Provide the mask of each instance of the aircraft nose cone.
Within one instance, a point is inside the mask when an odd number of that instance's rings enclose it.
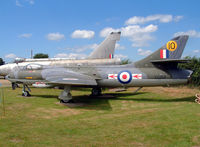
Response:
[[[0,76],[4,76],[3,73],[1,65],[0,68]]]
[[[0,76],[6,76],[8,74],[7,71],[6,65],[2,65],[1,67],[0,65]]]

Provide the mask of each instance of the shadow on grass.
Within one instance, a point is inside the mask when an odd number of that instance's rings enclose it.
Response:
[[[111,95],[115,97],[126,97],[133,96],[140,95],[148,93],[149,92],[139,92],[135,93],[131,92],[121,93],[116,92],[114,93],[106,93],[103,95]]]
[[[66,104],[68,107],[75,108],[73,107],[81,109],[96,110],[104,110],[111,111],[112,109],[111,104],[110,106],[109,100],[114,98],[114,96],[110,95],[104,95],[96,97],[87,95],[82,95],[84,96],[73,96],[73,101],[75,102],[67,104]]]
[[[58,95],[43,95],[35,94],[31,94],[31,97],[46,98],[58,98]]]
[[[111,99],[111,96],[108,96],[107,94],[106,98],[101,99],[100,97],[92,97],[88,95],[82,95],[78,96],[73,96],[73,102],[71,103],[62,104],[64,105],[71,108],[87,109],[92,110],[112,110],[112,109],[109,103],[109,99]],[[58,95],[43,95],[35,94],[31,96],[31,97],[35,98],[33,97],[41,98],[45,98],[52,99],[50,98],[58,99]],[[113,96],[112,97],[113,99]]]
[[[112,110],[112,107],[110,105],[109,100],[126,101],[147,102],[194,102],[195,98],[196,97],[189,96],[191,97],[172,98],[156,98],[156,95],[155,98],[153,98],[144,97],[138,98],[133,96],[149,93],[147,92],[142,92],[134,93],[128,92],[130,93],[125,92],[127,93],[106,93],[101,96],[91,96],[87,95],[73,96],[73,103],[62,104],[64,105],[71,108],[85,109],[92,110],[108,110],[108,111]],[[32,97],[45,98],[58,98],[58,95],[39,95],[35,94],[37,95],[32,95]]]
[[[112,99],[115,100],[121,100],[134,101],[149,102],[194,102],[195,100],[195,96],[186,97],[174,98],[156,98],[156,95],[155,98],[143,98],[145,97],[137,98],[132,98],[134,97],[126,98],[128,96],[130,96],[141,95],[149,92],[139,92],[134,94],[132,93],[109,93],[114,96],[116,96]],[[124,98],[120,98],[122,97],[126,97]],[[109,94],[108,92],[107,94]]]
[[[138,101],[143,102],[194,102],[195,101],[195,97],[185,97],[181,98],[177,98],[167,99],[162,98],[164,99],[150,98],[116,98],[112,100],[123,100],[132,101],[136,101],[140,102]]]

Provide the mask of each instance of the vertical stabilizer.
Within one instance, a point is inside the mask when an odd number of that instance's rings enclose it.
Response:
[[[135,66],[140,67],[147,67],[152,66],[152,61],[159,61],[176,60],[181,58],[181,57],[186,44],[189,37],[188,35],[182,35],[177,37],[176,37],[172,39],[159,49],[150,55],[143,59],[135,63]]]
[[[89,59],[100,59],[113,58],[114,53],[115,49],[116,41],[120,40],[120,38],[121,32],[111,32],[101,44],[92,52],[88,58]]]

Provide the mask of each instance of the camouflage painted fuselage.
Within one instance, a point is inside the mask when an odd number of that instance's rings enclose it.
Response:
[[[104,66],[84,66],[80,67],[76,66],[70,67],[46,67],[42,69],[35,70],[21,69],[20,70],[16,69],[13,73],[8,76],[8,79],[13,82],[30,84],[34,84],[36,82],[43,82],[48,84],[57,85],[56,82],[48,81],[48,76],[57,78],[62,77],[60,80],[59,85],[66,85],[67,82],[70,86],[70,80],[73,86],[83,86],[92,87],[96,86],[103,87],[133,87],[156,86],[166,86],[180,84],[186,84],[191,73],[191,71],[178,69],[166,69],[164,70],[153,66],[145,68],[138,68],[133,64],[128,65],[118,65],[110,66],[112,65]],[[70,72],[79,73],[81,77],[81,75],[85,75],[91,77],[96,80],[96,85],[94,81],[94,83],[79,83],[77,79],[77,74],[73,78],[73,73],[69,75],[69,70]]]

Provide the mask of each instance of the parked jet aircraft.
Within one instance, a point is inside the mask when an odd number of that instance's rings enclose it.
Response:
[[[187,62],[187,60],[180,59],[181,56],[189,36],[183,35],[174,38],[166,44],[156,51],[147,57],[137,62],[125,65],[98,65],[70,66],[41,66],[37,69],[29,69],[27,65],[23,68],[15,68],[7,77],[11,82],[22,83],[23,85],[23,95],[29,95],[28,91],[26,91],[27,85],[32,84],[36,82],[43,82],[51,85],[58,86],[62,86],[64,89],[59,96],[62,103],[66,103],[72,101],[72,96],[70,92],[71,87],[92,87],[92,95],[101,95],[101,87],[133,87],[156,86],[163,86],[170,85],[183,84],[187,83],[188,79],[193,71],[178,69],[177,64],[183,62]]]
[[[56,58],[38,59],[31,59],[17,58],[14,63],[7,64],[0,66],[0,76],[5,76],[9,74],[16,66],[25,66],[34,63],[42,65],[66,65],[71,66],[80,65],[78,66],[85,65],[93,65],[111,64],[111,65],[115,64],[119,64],[121,63],[120,59],[113,59],[113,55],[114,55],[116,41],[120,40],[120,38],[121,32],[111,32],[103,42],[92,52],[88,58],[89,59],[80,60],[72,59]]]

